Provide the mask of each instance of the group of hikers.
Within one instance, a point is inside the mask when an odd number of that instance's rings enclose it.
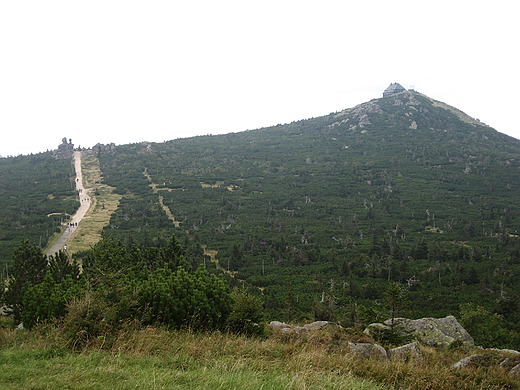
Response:
[[[67,231],[72,231],[72,229],[77,227],[78,226],[78,222],[70,222],[68,223],[67,224],[68,228]]]
[[[80,194],[82,193],[83,189],[79,188],[81,189],[78,189],[78,194],[80,197],[80,202],[90,202],[90,198],[88,197],[81,198]]]

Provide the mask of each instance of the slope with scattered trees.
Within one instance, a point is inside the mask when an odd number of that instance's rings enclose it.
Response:
[[[406,290],[409,303],[405,314],[414,317],[454,315],[474,325],[478,318],[493,318],[493,329],[475,329],[483,335],[491,330],[504,347],[519,348],[518,265],[520,261],[520,206],[516,200],[520,184],[520,142],[473,120],[451,108],[414,91],[406,91],[386,98],[373,100],[353,108],[325,116],[248,132],[174,140],[167,142],[124,145],[98,153],[104,183],[113,187],[122,198],[103,234],[116,242],[123,259],[133,259],[135,248],[151,248],[135,267],[140,268],[167,249],[172,235],[176,236],[192,265],[205,264],[210,275],[218,272],[202,248],[217,252],[218,264],[229,272],[222,276],[230,286],[244,285],[263,301],[268,318],[298,322],[316,317],[333,319],[351,327],[379,320],[386,290],[395,283]],[[173,286],[183,271],[152,268],[140,278],[154,286]],[[146,299],[138,296],[129,304],[129,310],[139,305],[139,299],[162,301],[167,298],[149,293]],[[150,309],[141,318],[152,324],[161,314]],[[88,265],[93,252],[77,254],[77,258]],[[145,285],[124,285],[137,291],[148,291]],[[124,274],[135,272],[125,267]]]

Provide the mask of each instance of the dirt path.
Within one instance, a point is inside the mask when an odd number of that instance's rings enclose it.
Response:
[[[91,199],[88,193],[91,190],[83,188],[83,180],[81,168],[81,151],[75,151],[73,156],[76,175],[76,190],[79,196],[80,206],[77,211],[73,216],[67,228],[50,248],[46,252],[47,255],[53,255],[60,250],[66,249],[66,243],[77,228],[80,222],[88,211],[91,204]]]
[[[154,183],[151,176],[149,174],[146,167],[145,166],[143,173],[143,175],[147,178],[150,183],[149,186],[151,187],[153,192],[158,194],[158,196],[158,200],[161,207],[165,212],[168,218],[172,221],[175,226],[175,227],[180,228],[180,222],[176,220],[175,219],[169,207],[164,204],[164,197],[160,195],[158,193],[159,189],[157,188],[157,184]],[[163,189],[165,190],[172,191],[169,189]]]
[[[154,193],[158,194],[158,200],[160,205],[165,212],[168,217],[174,224],[178,228],[180,228],[180,222],[175,219],[169,207],[164,204],[164,200],[163,196],[159,195],[159,190],[164,190],[171,191],[171,189],[158,189],[157,183],[154,183],[151,176],[148,172],[145,166],[143,173],[150,183],[149,185]],[[236,272],[231,271],[227,270],[220,265],[218,259],[216,258],[217,250],[213,250],[207,249],[205,245],[203,245],[204,254],[210,257],[211,262],[215,263],[217,269],[219,269],[226,273],[228,273],[231,277],[235,277]],[[215,187],[220,185],[220,182],[212,186]],[[202,184],[202,186],[211,187],[211,185],[206,185]],[[189,231],[185,230],[185,234],[189,234]]]

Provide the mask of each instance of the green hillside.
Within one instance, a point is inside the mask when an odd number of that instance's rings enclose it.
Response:
[[[63,229],[62,224],[79,206],[75,191],[74,177],[75,172],[70,159],[56,159],[48,152],[35,155],[13,157],[9,158],[0,158],[0,261],[5,277],[7,270],[6,264],[10,260],[15,249],[22,239],[28,239],[33,243],[45,247],[52,236]]]
[[[105,181],[124,196],[106,232],[129,245],[161,245],[172,232],[218,252],[217,257],[222,267],[235,272],[235,277],[261,289],[267,308],[275,318],[308,316],[315,302],[332,288],[338,308],[380,299],[389,281],[396,281],[410,287],[412,315],[433,316],[457,314],[461,303],[475,302],[497,311],[497,303],[509,307],[519,291],[514,282],[520,258],[518,234],[520,230],[519,181],[520,142],[474,120],[455,109],[413,91],[407,91],[390,97],[374,100],[337,113],[268,128],[232,134],[181,139],[160,144],[144,143],[118,147],[115,152],[99,154]],[[161,206],[167,206],[180,226],[176,229]],[[157,185],[155,193],[150,186],[151,182]]]
[[[515,282],[520,275],[520,206],[517,200],[520,188],[520,141],[500,133],[457,110],[414,91],[406,91],[389,97],[373,100],[355,107],[321,117],[240,133],[179,139],[163,143],[143,143],[119,146],[114,150],[98,153],[104,182],[123,196],[104,233],[128,246],[165,247],[173,233],[189,252],[192,265],[206,263],[208,268],[216,268],[205,254],[214,253],[231,286],[245,282],[252,292],[262,297],[269,318],[288,321],[329,317],[348,325],[379,320],[383,295],[390,282],[397,282],[407,289],[410,303],[407,315],[413,317],[459,315],[461,303],[472,310],[481,305],[485,315],[500,314],[501,326],[511,331],[508,345],[517,345],[520,315],[517,304],[520,286]]]

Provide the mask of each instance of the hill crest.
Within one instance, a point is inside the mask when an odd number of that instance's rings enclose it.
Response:
[[[505,308],[504,297],[520,297],[518,265],[520,261],[520,206],[516,200],[520,189],[520,142],[469,118],[456,109],[414,91],[405,91],[328,115],[246,132],[178,139],[162,143],[140,143],[97,149],[103,184],[111,187],[122,199],[103,232],[127,246],[162,247],[174,233],[183,244],[193,267],[203,264],[214,273],[220,272],[211,260],[216,260],[232,286],[243,283],[262,295],[267,309],[274,318],[291,321],[308,317],[315,303],[331,292],[338,310],[350,318],[345,310],[359,304],[375,309],[390,281],[407,286],[413,302],[412,317],[440,317],[457,314],[461,303],[474,302],[491,310],[507,312],[507,320],[517,324],[515,310]],[[54,159],[49,155],[1,161],[0,200],[7,205],[0,220],[13,222],[2,226],[4,242],[33,228],[31,239],[38,240],[40,230],[54,231],[46,215],[39,227],[34,224],[40,209],[51,212],[75,198],[70,188],[70,164]],[[52,192],[60,182],[60,197]],[[45,187],[30,185],[36,182],[45,183]],[[17,171],[13,164],[23,163]]]
[[[478,126],[491,127],[472,117],[460,110],[447,104],[433,99],[428,96],[412,90],[407,91],[399,92],[386,97],[374,99],[351,108],[344,109],[333,116],[337,118],[347,117],[340,122],[336,122],[328,126],[331,128],[339,124],[347,122],[353,117],[358,119],[358,123],[349,125],[352,130],[365,127],[370,123],[369,118],[371,113],[383,114],[384,112],[381,108],[381,103],[390,101],[393,106],[397,107],[402,106],[410,108],[407,115],[412,115],[414,110],[421,112],[428,112],[428,105],[441,108],[457,116],[458,119],[466,123]],[[410,126],[414,127],[413,122],[411,118]]]

